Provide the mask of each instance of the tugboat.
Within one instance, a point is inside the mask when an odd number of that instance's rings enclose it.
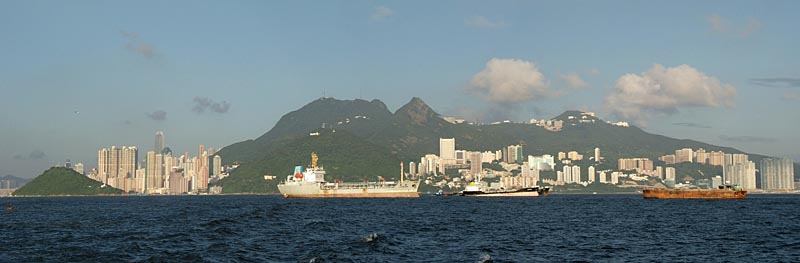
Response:
[[[459,193],[460,196],[491,197],[530,197],[547,196],[549,192],[550,188],[548,187],[543,187],[541,188],[537,186],[510,190],[495,190],[491,191],[483,190],[481,186],[481,176],[477,174],[476,180],[470,183],[463,191]]]

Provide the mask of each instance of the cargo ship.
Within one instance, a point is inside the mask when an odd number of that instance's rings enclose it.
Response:
[[[399,182],[389,181],[372,182],[350,183],[346,183],[338,181],[332,182],[328,182],[324,180],[325,172],[323,167],[317,165],[318,157],[314,152],[311,156],[311,164],[304,171],[302,166],[296,166],[294,170],[294,174],[287,176],[286,180],[277,186],[281,194],[287,198],[412,198],[419,197],[418,189],[419,187],[419,181],[410,181],[404,180],[404,175],[401,162],[401,174]]]
[[[747,191],[737,186],[721,186],[717,189],[668,189],[658,188],[644,189],[642,192],[644,199],[745,199],[747,195]]]
[[[481,186],[480,179],[478,175],[476,181],[471,182],[463,191],[458,194],[461,196],[486,197],[528,197],[547,196],[549,192],[550,188],[548,187],[537,187],[539,186],[520,188],[521,189],[498,190],[483,190]]]

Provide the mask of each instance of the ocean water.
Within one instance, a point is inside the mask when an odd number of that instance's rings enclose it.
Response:
[[[1,198],[1,204],[13,203],[14,211],[0,211],[0,262],[552,262],[577,261],[600,262],[800,262],[800,195],[751,195],[745,200],[644,200],[638,195],[553,195],[547,197],[528,198],[423,197],[416,199],[287,199],[277,196],[233,196]]]

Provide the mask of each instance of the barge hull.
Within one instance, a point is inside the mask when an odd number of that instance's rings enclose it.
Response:
[[[642,193],[645,199],[745,199],[748,191],[738,190],[712,189],[694,189],[690,190],[668,189],[644,189]]]

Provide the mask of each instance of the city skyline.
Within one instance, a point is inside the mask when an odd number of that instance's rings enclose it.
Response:
[[[179,1],[164,3],[161,9],[151,9],[139,4],[88,2],[62,3],[14,2],[0,12],[0,29],[8,39],[0,42],[0,78],[7,95],[0,99],[0,109],[7,113],[0,122],[1,174],[32,178],[48,167],[69,159],[90,166],[97,150],[108,145],[153,145],[153,132],[163,130],[172,149],[193,149],[199,141],[220,147],[262,135],[284,114],[320,97],[379,99],[395,110],[413,96],[421,97],[443,115],[474,121],[546,119],[570,109],[593,111],[607,121],[627,121],[652,133],[734,147],[749,153],[798,158],[799,123],[795,114],[799,109],[798,35],[794,33],[796,2],[734,3],[724,6],[708,3],[684,2],[692,8],[672,3],[443,2],[429,3],[415,2],[389,3],[324,2],[311,8],[295,3],[190,4]],[[629,97],[643,91],[640,102]]]

